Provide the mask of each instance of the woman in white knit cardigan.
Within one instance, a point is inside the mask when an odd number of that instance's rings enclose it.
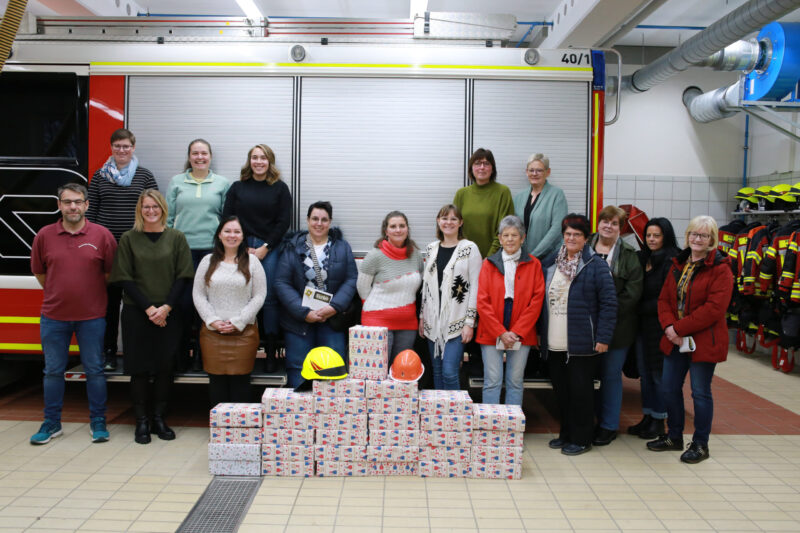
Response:
[[[423,275],[422,300],[419,325],[419,334],[427,339],[432,359],[434,385],[436,389],[460,390],[459,371],[464,351],[463,345],[472,339],[477,315],[476,306],[479,275],[482,263],[480,252],[476,244],[463,238],[462,228],[463,220],[460,211],[454,204],[442,206],[436,218],[438,239],[427,246],[427,259]]]

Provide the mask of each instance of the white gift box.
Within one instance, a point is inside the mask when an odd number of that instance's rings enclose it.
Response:
[[[359,325],[349,328],[348,335],[348,350],[351,361],[354,354],[359,355],[365,354],[383,356],[388,359],[387,353],[388,349],[388,328],[384,327],[364,326]]]
[[[414,462],[374,462],[369,464],[371,476],[401,476],[405,475],[410,476],[414,476],[418,475],[418,464],[415,460]]]
[[[523,433],[519,432],[513,432],[476,430],[472,432],[472,446],[490,446],[513,447],[523,446]]]
[[[425,430],[450,431],[471,431],[473,428],[473,415],[440,415],[420,414],[420,429]]]
[[[378,381],[366,380],[366,398],[416,398],[418,395],[418,386],[417,382],[400,382],[392,380],[384,380]]]
[[[264,429],[264,443],[269,444],[301,445],[306,446],[314,444],[314,434],[315,430],[275,429]]]
[[[345,430],[367,431],[367,414],[347,414],[329,413],[327,414],[317,414],[316,428],[320,430],[340,429]]]
[[[210,410],[210,427],[262,427],[262,405],[257,403],[220,403]]]
[[[335,397],[365,397],[365,379],[356,379],[348,378],[339,380],[314,380],[312,393],[316,396]]]
[[[476,462],[470,464],[470,477],[474,478],[491,479],[521,479],[522,475],[522,464],[502,463],[480,463]]]
[[[314,477],[314,467],[315,463],[312,461],[262,461],[261,466],[261,475],[266,476],[307,477]]]
[[[209,472],[211,475],[228,476],[255,476],[257,477],[261,475],[261,461],[237,461],[215,460],[209,460]]]
[[[262,396],[262,403],[265,414],[270,413],[313,413],[313,405],[314,396],[309,392],[295,392],[291,389],[275,388],[266,388]]]
[[[260,444],[263,440],[263,428],[210,428],[210,443],[216,443],[254,444]]]
[[[419,446],[385,446],[367,445],[367,460],[373,462],[415,462],[419,460]]]
[[[385,356],[361,354],[355,356],[351,351],[349,369],[349,376],[355,378],[367,380],[385,380],[388,376],[388,361]]]
[[[279,444],[265,443],[261,445],[261,461],[286,462],[295,462],[314,461],[314,447],[311,445],[299,445]]]
[[[382,413],[372,413],[368,415],[368,423],[369,431],[392,430],[420,430],[419,415],[414,414]]]
[[[419,442],[420,447],[429,446],[455,447],[460,448],[468,447],[472,446],[472,433],[468,432],[448,431],[420,430]]]
[[[432,462],[471,463],[471,447],[451,447],[447,446],[435,447],[426,446],[428,447],[420,447],[419,452],[419,461]]]
[[[467,391],[433,390],[422,390],[419,396],[419,408],[421,414],[440,415],[471,415],[473,411],[472,407],[473,403]]]
[[[419,432],[415,430],[388,430],[386,431],[374,431],[369,434],[369,445],[374,446],[410,446],[419,447]]]
[[[367,412],[370,414],[397,414],[414,415],[418,413],[419,405],[419,400],[416,398],[369,398],[366,400]]]
[[[315,460],[320,461],[346,462],[363,461],[367,461],[366,445],[348,446],[324,445],[315,445],[314,450]]]
[[[420,461],[418,467],[418,472],[421,477],[459,477],[464,478],[470,476],[470,463],[464,463],[436,462],[432,461]]]
[[[304,429],[308,430],[316,428],[316,415],[310,411],[306,413],[268,413],[264,415],[264,429]]]
[[[473,404],[473,416],[474,414],[473,428],[477,430],[498,431],[517,431],[524,432],[526,420],[523,412],[520,406],[516,405]]]
[[[314,412],[318,414],[329,414],[333,413],[342,414],[367,414],[367,409],[366,398],[362,397],[349,398],[345,397],[324,397],[318,396],[314,398]]]
[[[523,453],[523,447],[475,446],[474,446],[471,449],[471,463],[498,463],[517,464],[522,463]]]
[[[367,430],[339,430],[335,429],[325,430],[321,429],[316,431],[316,445],[356,446],[366,445],[368,441]]]
[[[317,461],[316,466],[316,475],[320,477],[333,476],[353,476],[364,477],[370,474],[369,464],[365,461],[343,462],[337,461]]]
[[[208,443],[208,456],[209,460],[237,461],[257,461],[261,460],[261,444],[245,444],[223,443]]]

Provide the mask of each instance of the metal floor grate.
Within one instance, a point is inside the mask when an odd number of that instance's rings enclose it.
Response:
[[[261,483],[261,478],[245,477],[215,477],[175,533],[232,533],[236,532],[254,498]]]

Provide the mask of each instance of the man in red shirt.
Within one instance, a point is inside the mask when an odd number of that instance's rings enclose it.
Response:
[[[90,412],[90,431],[93,442],[104,442],[110,439],[105,417],[107,393],[105,375],[103,371],[103,346],[107,300],[106,285],[111,270],[117,243],[108,229],[84,219],[88,207],[87,190],[82,184],[68,183],[58,189],[58,206],[63,218],[41,229],[35,237],[31,253],[31,270],[44,290],[40,321],[40,334],[45,363],[43,383],[44,395],[44,421],[39,430],[29,441],[33,444],[44,444],[62,434],[61,415],[65,383],[64,374],[68,361],[70,340],[74,332],[78,342],[81,360],[86,374],[88,399]]]

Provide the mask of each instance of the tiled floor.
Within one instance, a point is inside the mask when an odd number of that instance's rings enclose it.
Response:
[[[680,464],[677,452],[651,453],[644,448],[644,441],[624,434],[611,445],[571,459],[545,446],[554,424],[548,410],[552,394],[544,391],[528,394],[525,406],[532,432],[525,435],[524,479],[518,481],[402,478],[265,478],[240,530],[244,532],[349,532],[630,531],[800,531],[800,373],[784,374],[773,370],[767,358],[731,354],[730,362],[718,366],[715,393],[717,412],[711,443],[711,459],[695,466]],[[112,441],[102,444],[90,444],[87,423],[65,422],[65,435],[44,446],[30,446],[27,439],[39,427],[39,408],[25,407],[38,392],[34,389],[0,397],[0,531],[175,531],[209,481],[205,445],[208,429],[193,426],[196,417],[179,418],[193,425],[177,427],[178,440],[141,446],[132,442],[130,424],[112,423]],[[636,392],[631,381],[626,384],[623,425],[636,420]],[[67,401],[76,420],[82,419],[85,400],[75,392]],[[190,412],[203,395],[188,391],[182,394]],[[115,415],[117,421],[128,421],[123,394]]]

